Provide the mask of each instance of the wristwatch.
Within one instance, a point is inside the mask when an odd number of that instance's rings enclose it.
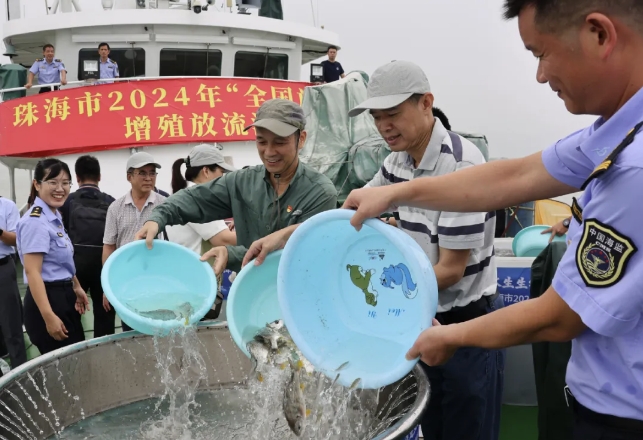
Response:
[[[566,219],[564,219],[562,223],[565,228],[569,228],[570,223],[570,219],[568,218]]]

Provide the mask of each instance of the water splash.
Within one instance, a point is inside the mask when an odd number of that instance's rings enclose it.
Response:
[[[44,432],[36,423],[29,412],[26,409],[19,398],[12,392],[10,390],[6,390],[6,391],[19,406],[41,436]],[[37,410],[37,407],[34,403],[34,406]],[[22,417],[18,419],[22,420]]]
[[[54,433],[56,433],[56,429],[55,428],[46,414],[39,409],[36,403],[31,396],[24,387],[19,381],[16,381],[16,383],[23,393],[28,400],[33,404],[34,408],[42,418],[44,418],[46,422],[47,422]],[[28,377],[31,377],[30,373]]]
[[[173,331],[169,336],[149,339],[143,343],[135,338],[130,346],[116,344],[134,358],[136,364],[141,365],[141,359],[148,356],[154,359],[155,368],[150,371],[162,383],[161,391],[148,399],[102,412],[57,432],[52,423],[29,395],[22,385],[18,384],[36,410],[49,424],[56,438],[77,440],[96,438],[126,440],[329,440],[364,440],[372,438],[403,417],[413,403],[418,391],[418,384],[413,376],[409,376],[384,394],[377,390],[366,390],[345,388],[318,372],[308,372],[303,375],[304,391],[308,412],[302,436],[297,437],[292,433],[285,420],[282,403],[285,382],[290,378],[290,367],[259,364],[252,377],[245,377],[248,359],[221,335],[199,335],[195,326]],[[49,385],[43,370],[42,393],[33,376],[28,377],[44,401],[48,401],[52,386],[57,386],[75,403],[80,400],[66,389],[57,361],[55,365],[57,373],[50,377]],[[24,429],[14,424],[11,429],[28,440],[37,437],[27,435],[27,425],[18,417]],[[22,408],[38,431],[42,436],[42,431],[23,406]],[[209,378],[215,368],[219,367],[218,382]],[[207,342],[213,353],[209,354],[203,341]]]
[[[19,426],[15,422],[2,412],[0,412],[0,416],[18,430],[20,434],[9,427],[5,425],[0,421],[0,426],[16,437],[20,439],[24,439],[23,435],[28,439],[36,439],[31,432],[31,436]]]
[[[197,391],[203,381],[207,380],[207,368],[199,349],[198,339],[195,327],[184,327],[173,331],[165,338],[154,337],[153,342],[154,354],[161,381],[165,388],[162,395],[158,400],[155,406],[155,412],[159,412],[161,405],[167,403],[167,415],[156,420],[143,423],[139,431],[139,439],[158,439],[160,434],[166,438],[191,440],[191,430],[205,424],[195,413],[199,406],[195,399]],[[173,369],[178,371],[173,375]]]
[[[78,396],[72,395],[66,388],[65,384],[63,380],[63,373],[60,371],[59,366],[60,363],[58,359],[54,363],[54,367],[58,375],[57,379],[60,386],[64,395],[71,399],[75,405],[80,400]],[[85,416],[84,410],[81,405],[79,409],[80,411],[81,419],[84,420]]]
[[[132,359],[134,367],[132,371],[137,372],[136,363],[136,358],[132,352],[131,351],[131,350],[125,348],[117,341],[115,341],[115,345],[121,349],[129,354]]]

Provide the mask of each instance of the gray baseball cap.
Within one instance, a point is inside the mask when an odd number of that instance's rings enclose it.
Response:
[[[160,170],[161,165],[155,162],[151,154],[144,152],[137,152],[129,157],[127,161],[126,167],[126,171],[129,171],[131,169],[137,169],[147,165],[153,165]]]
[[[366,110],[383,110],[396,107],[415,94],[425,94],[431,92],[430,84],[423,70],[417,65],[411,62],[405,61],[393,61],[376,69],[372,75],[367,88],[367,100],[348,112],[349,117],[354,117],[360,114]]]
[[[207,144],[199,144],[192,149],[185,161],[187,166],[192,167],[201,167],[211,165],[216,165],[228,171],[235,171],[235,168],[226,163],[222,152],[215,145]]]
[[[282,137],[287,137],[299,130],[304,130],[306,122],[303,110],[299,105],[289,100],[283,99],[272,99],[264,102],[257,112],[255,122],[244,129],[245,132],[252,127],[259,127],[264,128]]]

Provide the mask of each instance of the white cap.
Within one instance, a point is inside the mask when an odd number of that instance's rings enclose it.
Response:
[[[216,146],[208,144],[200,144],[193,148],[185,160],[186,165],[190,167],[200,167],[212,165],[216,165],[228,171],[235,171],[235,168],[226,163],[223,154]]]
[[[129,171],[131,169],[137,169],[147,165],[153,165],[160,170],[161,165],[155,162],[151,154],[144,152],[137,152],[129,157],[127,161],[126,167],[126,171]]]
[[[348,112],[349,117],[357,116],[366,110],[383,110],[392,108],[399,105],[415,94],[425,94],[431,92],[430,84],[424,71],[417,65],[411,62],[405,61],[394,61],[378,68],[372,75],[367,88],[367,100]]]

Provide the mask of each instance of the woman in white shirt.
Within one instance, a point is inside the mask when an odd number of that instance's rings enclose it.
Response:
[[[175,161],[172,168],[172,189],[174,193],[191,186],[208,182],[222,176],[225,172],[234,171],[233,167],[225,163],[223,155],[219,149],[213,145],[201,144],[192,149],[187,158]],[[231,245],[236,245],[236,233],[228,228],[224,220],[219,220],[204,224],[190,223],[183,225],[166,226],[166,231],[169,241],[185,246],[198,254],[203,255],[202,247],[203,241],[208,242],[213,247]],[[187,167],[183,176],[180,169],[184,163]]]

